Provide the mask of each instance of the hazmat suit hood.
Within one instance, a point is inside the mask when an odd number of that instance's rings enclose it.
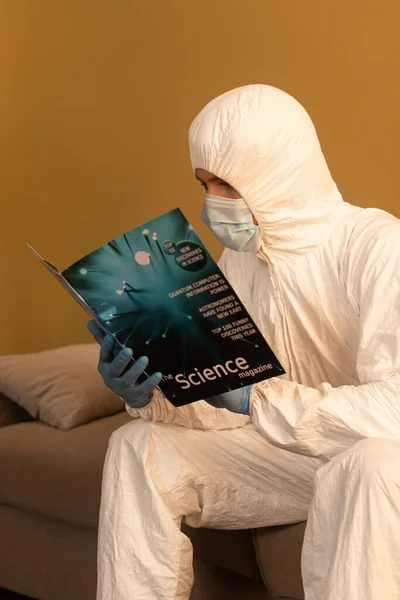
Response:
[[[327,166],[313,123],[304,108],[292,97],[279,89],[266,85],[249,85],[232,90],[218,97],[205,106],[192,123],[189,132],[189,140],[192,166],[194,170],[201,168],[228,182],[239,192],[258,222],[262,239],[259,254],[268,260],[286,260],[295,254],[304,254],[312,250],[326,235],[346,208],[341,196]]]

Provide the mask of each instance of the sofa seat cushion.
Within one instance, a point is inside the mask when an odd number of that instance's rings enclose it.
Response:
[[[132,419],[127,413],[123,412],[66,431],[62,431],[37,421],[12,425],[0,429],[0,503],[68,523],[97,530],[100,499],[102,470],[109,439],[112,432]]]
[[[221,530],[201,528],[192,528],[183,523],[182,530],[192,541],[195,556],[204,563],[213,565],[224,568],[254,580],[260,580],[251,530]]]
[[[306,522],[293,524],[261,528],[254,531],[254,542],[260,573],[267,588],[273,597],[285,597],[297,600],[304,600],[304,594],[301,575],[301,554],[306,524]]]
[[[0,428],[6,426],[16,423],[21,422],[32,420],[32,417],[22,408],[17,404],[5,396],[4,394],[0,393]]]
[[[113,431],[132,420],[131,416],[124,412],[66,431],[62,431],[39,422],[20,423],[0,429],[0,504],[32,514],[97,531],[103,465],[109,439]],[[192,539],[195,555],[205,562],[226,568],[251,578],[258,574],[251,531],[222,531],[207,529],[195,529],[184,525],[183,530]]]

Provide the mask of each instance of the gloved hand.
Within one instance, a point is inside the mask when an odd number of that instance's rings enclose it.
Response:
[[[231,412],[243,414],[248,414],[251,388],[251,385],[233,390],[220,395],[205,399],[206,402],[217,408],[225,408]]]
[[[127,367],[132,358],[132,350],[129,348],[125,348],[117,352],[116,351],[114,338],[110,335],[106,335],[100,327],[93,321],[88,321],[88,328],[97,342],[101,345],[98,369],[106,386],[123,399],[127,405],[135,409],[142,408],[148,404],[151,400],[154,388],[159,384],[162,378],[162,373],[155,373],[139,384],[136,383],[148,365],[148,358],[143,356],[136,360],[132,366],[126,370]]]

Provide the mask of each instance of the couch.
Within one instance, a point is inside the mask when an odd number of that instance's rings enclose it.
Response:
[[[4,395],[0,395],[0,586],[40,600],[95,600],[96,578],[96,543],[102,469],[109,438],[112,432],[129,421],[131,417],[124,411],[63,431],[35,419]],[[265,597],[303,599],[300,571],[300,555],[305,523],[286,526],[265,528],[254,531],[220,531],[185,527],[185,531],[193,541],[195,556],[204,563],[218,566],[253,580],[260,580],[260,587],[265,587]]]

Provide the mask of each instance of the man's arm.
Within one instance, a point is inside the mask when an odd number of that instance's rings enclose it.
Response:
[[[363,438],[377,437],[400,439],[400,221],[385,214],[376,213],[375,220],[350,241],[344,268],[346,292],[359,311],[359,340],[356,362],[360,385],[334,388],[326,382],[316,389],[281,379],[272,379],[253,386],[250,401],[250,412],[254,428],[271,443],[291,451],[312,456],[331,457],[339,453]]]

